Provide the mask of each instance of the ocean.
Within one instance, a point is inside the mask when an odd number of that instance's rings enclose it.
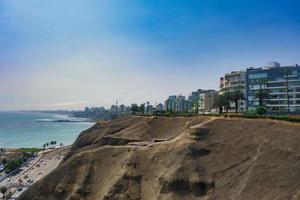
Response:
[[[0,112],[0,148],[21,148],[40,147],[44,144],[51,141],[57,141],[57,144],[63,143],[64,145],[68,145],[73,143],[80,132],[87,129],[93,125],[92,123],[84,122],[57,122],[56,120],[62,121],[72,119],[67,116],[63,115],[33,112]]]

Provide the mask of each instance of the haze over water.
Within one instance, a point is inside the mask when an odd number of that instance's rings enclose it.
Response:
[[[44,113],[24,112],[0,112],[0,148],[10,148],[33,147],[42,147],[43,143],[49,142],[53,140],[57,141],[57,144],[62,143],[66,145],[72,144],[80,132],[92,126],[92,123],[82,122],[74,122],[70,123],[45,121],[46,122],[38,122],[35,120],[44,119],[54,120],[57,119],[65,119],[67,116]]]

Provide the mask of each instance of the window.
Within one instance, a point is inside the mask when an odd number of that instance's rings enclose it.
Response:
[[[260,73],[258,74],[249,74],[249,79],[254,79],[263,78],[267,78],[268,76],[268,74],[266,73]]]

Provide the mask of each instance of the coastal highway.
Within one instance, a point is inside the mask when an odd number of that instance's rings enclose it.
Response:
[[[8,177],[0,182],[0,187],[5,186],[9,191],[13,193],[10,199],[16,199],[26,190],[37,181],[44,177],[57,167],[69,150],[70,146],[59,148],[45,151],[41,153],[35,158],[26,165],[28,166],[23,166],[18,174]],[[2,199],[1,197],[0,195],[0,199]]]

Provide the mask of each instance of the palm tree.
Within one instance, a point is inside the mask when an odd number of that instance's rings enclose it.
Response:
[[[235,106],[236,115],[238,113],[239,101],[241,100],[245,100],[245,97],[243,92],[241,87],[240,89],[239,87],[239,89],[230,93],[230,100],[234,102]]]
[[[227,113],[230,106],[230,102],[229,97],[227,92],[223,93],[225,94],[220,95],[217,97],[215,102],[213,106],[213,107],[218,108],[219,108],[219,113],[223,113],[223,109],[224,107],[227,111]]]
[[[204,99],[202,97],[200,100],[202,112],[203,116],[205,111]]]
[[[231,102],[231,93],[227,90],[226,89],[221,98],[224,109],[225,107],[226,113],[228,113],[228,111],[231,107],[230,100]]]
[[[259,100],[259,106],[261,107],[263,106],[263,102],[266,100],[270,99],[270,94],[265,90],[261,88],[260,88],[256,94],[255,97],[256,98]]]
[[[150,113],[149,112],[149,108],[150,102],[148,100],[146,103],[147,107],[146,105],[146,114],[149,115]]]
[[[196,116],[199,112],[199,102],[195,102],[194,105],[194,110]]]
[[[286,78],[286,88],[287,102],[287,106],[288,106],[287,110],[289,113],[290,109],[289,94],[289,76],[291,73],[289,69],[288,68],[284,68],[284,74]]]
[[[144,115],[145,107],[145,103],[144,103],[140,105],[140,111],[142,115]]]

